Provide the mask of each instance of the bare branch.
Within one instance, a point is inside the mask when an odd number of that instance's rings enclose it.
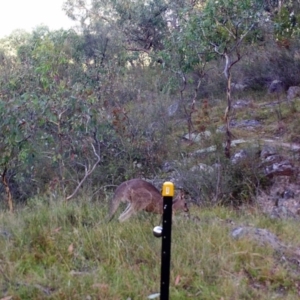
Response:
[[[71,195],[67,196],[65,200],[68,201],[74,197],[75,196],[82,185],[91,174],[92,174],[99,163],[101,159],[99,154],[97,152],[93,144],[91,142],[91,146],[94,154],[96,158],[96,161],[91,168],[89,165],[89,167],[85,165],[85,174],[81,181],[78,184],[74,191]]]
[[[128,51],[139,52],[144,52],[148,54],[150,53],[150,50],[144,48],[130,47],[126,47],[124,48]]]
[[[241,35],[239,39],[233,46],[230,50],[229,52],[231,52],[235,49],[238,48],[244,39],[253,28],[254,27],[256,23],[252,23],[246,31]]]
[[[60,114],[59,112],[58,119],[59,120],[61,120],[62,115],[68,110],[67,109],[63,110]],[[53,123],[54,123],[54,122],[53,121]]]

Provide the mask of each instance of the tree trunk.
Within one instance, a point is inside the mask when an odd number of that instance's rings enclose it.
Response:
[[[9,208],[9,211],[12,212],[13,212],[13,205],[12,196],[9,185],[8,180],[6,175],[7,171],[7,168],[5,167],[3,172],[1,176],[2,182],[5,188],[5,191],[7,196],[7,200]]]
[[[227,101],[227,106],[225,112],[224,118],[226,130],[226,135],[225,152],[225,156],[230,159],[231,153],[231,143],[232,135],[230,129],[230,123],[231,103],[231,70],[230,70],[232,65],[231,65],[229,57],[227,53],[225,53],[226,64],[225,67],[224,71],[227,81],[227,91],[226,95]]]

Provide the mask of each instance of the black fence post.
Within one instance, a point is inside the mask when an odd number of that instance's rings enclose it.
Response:
[[[163,199],[163,213],[162,234],[162,238],[161,261],[161,283],[160,300],[169,300],[169,295],[170,273],[171,249],[171,243],[172,221],[172,205],[174,193],[174,184],[171,182],[164,182],[162,191]]]

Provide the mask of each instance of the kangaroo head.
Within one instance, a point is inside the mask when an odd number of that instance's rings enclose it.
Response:
[[[185,192],[182,190],[181,189],[178,195],[177,195],[173,201],[173,207],[174,211],[180,211],[189,212],[189,210],[185,197]]]

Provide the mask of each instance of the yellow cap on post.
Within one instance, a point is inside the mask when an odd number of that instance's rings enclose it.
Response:
[[[166,196],[173,197],[174,195],[174,184],[171,182],[166,182],[163,184],[162,195],[162,196]]]

